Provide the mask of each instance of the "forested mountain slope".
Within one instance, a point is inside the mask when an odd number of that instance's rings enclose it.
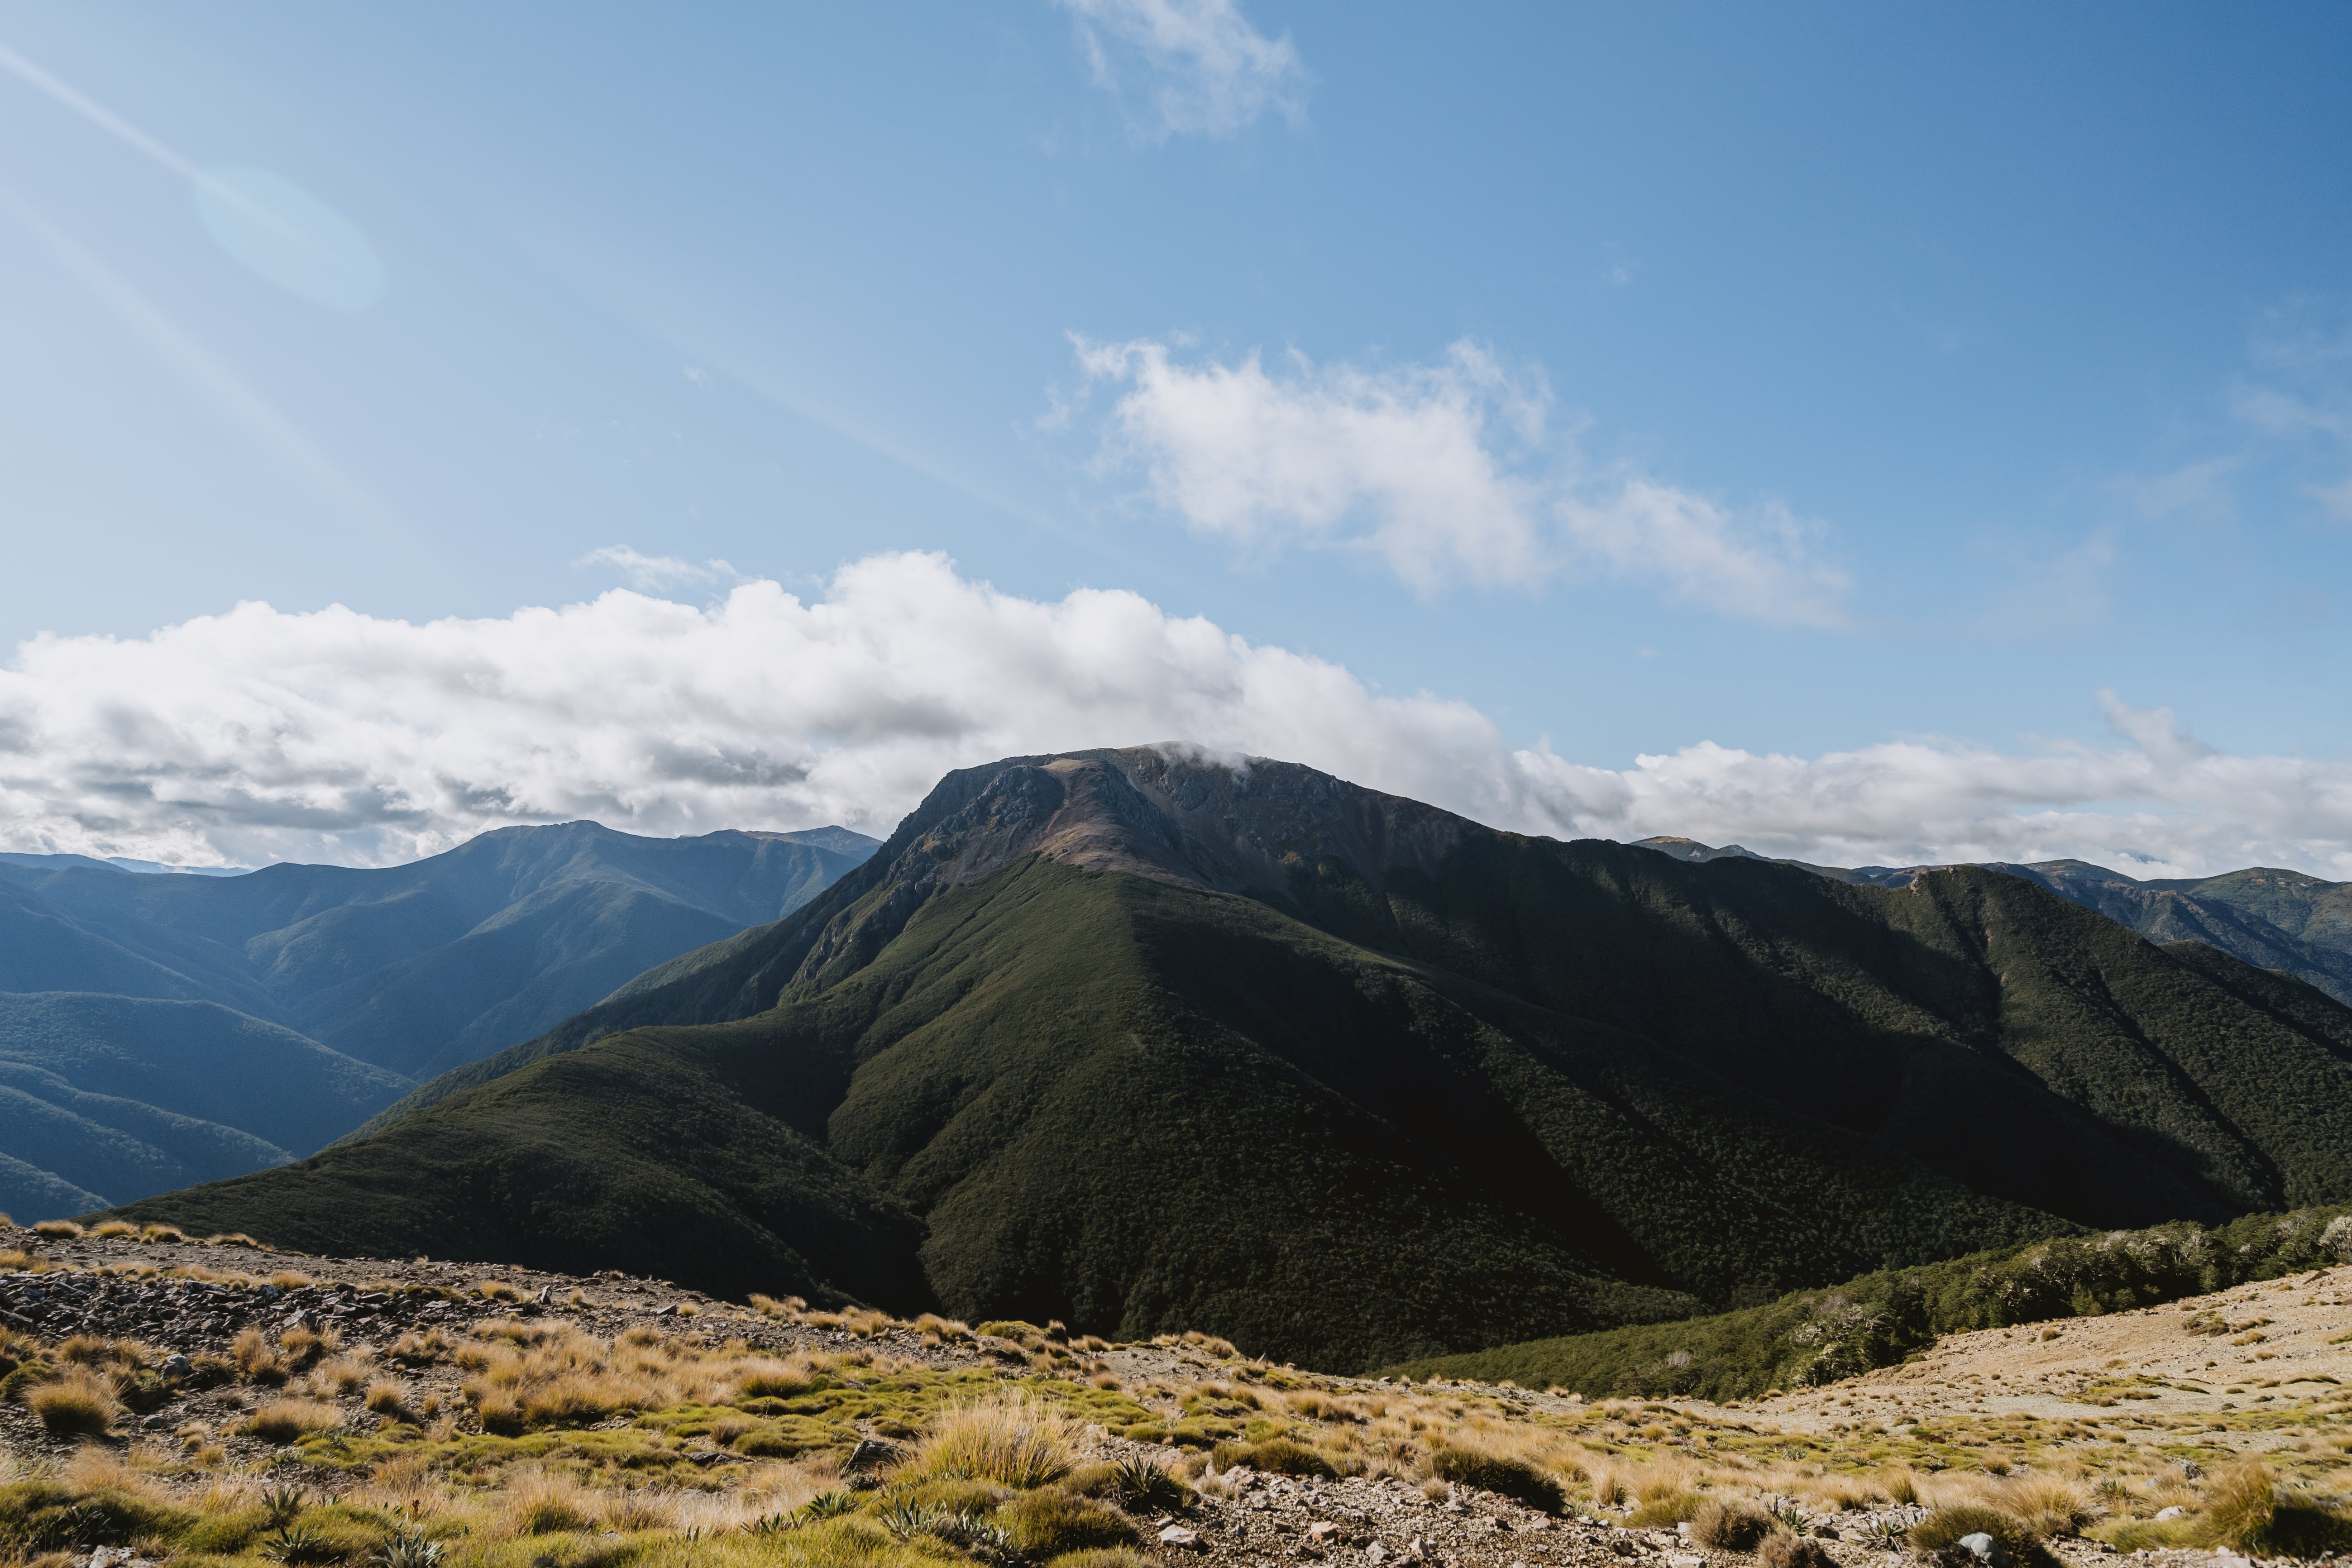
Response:
[[[2255,867],[2202,879],[2140,880],[2078,859],[2030,863],[1987,863],[1987,868],[2018,876],[2102,913],[2159,942],[2203,942],[2258,967],[2283,972],[2352,1005],[2352,884],[2331,882],[2297,871]],[[1841,880],[1903,888],[1931,867],[1835,868],[1783,861]],[[1640,845],[1685,859],[1706,861],[1727,858],[1761,858],[1738,845],[1718,848],[1681,837],[1643,839]]]
[[[1196,1326],[1299,1362],[1347,1367],[1761,1301],[1795,1288],[2053,1234],[2324,1203],[2352,1194],[2352,1011],[2199,944],[2167,949],[2021,878],[1957,868],[1886,889],[1741,858],[1691,863],[1634,847],[1522,837],[1280,762],[1232,766],[1166,749],[1011,760],[950,775],[873,859],[793,916],[677,959],[375,1131],[289,1168],[144,1201],[128,1212],[340,1253],[415,1253],[662,1274],[718,1289],[839,1294],[1124,1334]]]

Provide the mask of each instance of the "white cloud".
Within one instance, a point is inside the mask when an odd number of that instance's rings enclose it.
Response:
[[[1479,345],[1457,342],[1438,364],[1388,367],[1317,366],[1297,354],[1276,375],[1255,353],[1237,363],[1179,363],[1168,343],[1149,340],[1103,345],[1076,339],[1080,367],[1089,382],[1120,389],[1104,431],[1103,466],[1140,468],[1154,503],[1197,529],[1265,552],[1291,543],[1344,546],[1377,555],[1403,581],[1425,594],[1457,577],[1484,585],[1532,585],[1566,572],[1658,584],[1679,600],[1769,624],[1833,626],[1843,620],[1849,579],[1818,554],[1822,528],[1771,503],[1741,513],[1634,471],[1591,471],[1547,430],[1552,394],[1539,373],[1512,373]]]
[[[1150,114],[1139,125],[1154,137],[1190,133],[1217,136],[1237,132],[1270,110],[1298,119],[1307,75],[1289,37],[1268,38],[1252,25],[1233,0],[1055,0],[1073,16],[1097,83],[1125,97],[1127,74],[1143,77]]]
[[[1698,744],[1612,770],[1512,743],[1476,709],[1433,696],[1377,696],[1343,667],[1235,637],[1205,619],[1171,616],[1129,592],[1086,590],[1048,604],[998,593],[934,555],[895,554],[852,563],[813,602],[754,581],[702,607],[614,589],[591,603],[415,626],[336,608],[294,615],[255,603],[136,638],[39,637],[0,673],[0,846],[196,864],[302,858],[372,864],[434,852],[498,825],[585,817],[649,835],[841,822],[882,835],[949,769],[1016,753],[1167,741],[1292,759],[1508,827],[1569,837],[1675,833],[1833,864],[2080,856],[2145,874],[2186,874],[2263,861],[2352,879],[2352,764],[2222,754],[2192,740],[2170,714],[2106,700],[2110,742],[2053,743],[2020,755],[1936,740],[1906,740],[1808,759]]]
[[[712,558],[698,563],[673,556],[647,556],[625,544],[597,548],[572,563],[575,568],[595,565],[607,566],[621,572],[634,586],[644,589],[657,589],[676,584],[732,582],[742,581],[742,574],[722,559]]]

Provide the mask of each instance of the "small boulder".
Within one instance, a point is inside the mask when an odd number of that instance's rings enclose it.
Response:
[[[1979,1531],[1960,1537],[1956,1543],[1978,1563],[1988,1568],[2006,1568],[2008,1555],[1997,1540],[1988,1532]]]
[[[1202,1546],[1201,1538],[1197,1531],[1181,1525],[1171,1524],[1160,1531],[1157,1539],[1161,1545],[1177,1550],[1199,1550]]]

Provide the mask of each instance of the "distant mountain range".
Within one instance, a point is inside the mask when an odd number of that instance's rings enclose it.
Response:
[[[2315,988],[2198,942],[2154,942],[2033,879],[1975,867],[1843,879],[1748,857],[1519,837],[1278,761],[1230,765],[1150,748],[1013,759],[949,774],[875,856],[794,913],[670,960],[532,1041],[443,1076],[368,1131],[292,1165],[140,1201],[122,1212],[345,1255],[417,1255],[660,1275],[731,1294],[760,1290],[1045,1321],[1129,1339],[1197,1327],[1275,1356],[1336,1370],[1759,1302],[1790,1289],[2045,1236],[2325,1203],[2352,1196],[2352,1012]]]
[[[1984,862],[1985,868],[2019,877],[2104,914],[2159,942],[2201,941],[2256,966],[2292,975],[2352,1006],[2352,883],[2331,882],[2292,870],[2254,867],[2204,879],[2138,879],[2081,860],[2061,859],[2032,863]],[[1781,862],[1842,880],[1892,888],[1906,886],[1933,867],[1840,868],[1790,860]],[[1764,858],[1739,846],[1712,847],[1686,838],[1656,837],[1639,845],[1687,860],[1706,861],[1725,858]]]
[[[286,864],[236,876],[154,875],[81,857],[0,856],[0,1205],[21,1220],[83,1211],[148,1194],[281,1163],[345,1133],[432,1075],[540,1034],[654,964],[798,908],[872,854],[877,841],[842,828],[654,839],[579,823],[497,830],[428,860],[381,870]]]

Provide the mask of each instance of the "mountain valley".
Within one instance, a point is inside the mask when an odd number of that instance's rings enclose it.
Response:
[[[497,831],[424,861],[383,870],[285,864],[235,877],[145,875],[81,857],[0,858],[0,1205],[33,1217],[81,1212],[150,1194],[281,1164],[346,1133],[436,1073],[530,1037],[596,1001],[652,964],[793,910],[871,854],[875,842],[842,828],[655,840],[579,823]]]

